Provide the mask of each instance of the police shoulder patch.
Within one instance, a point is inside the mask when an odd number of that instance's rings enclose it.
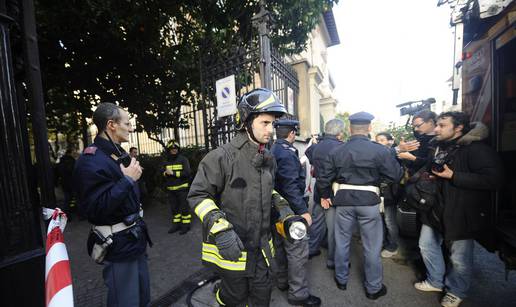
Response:
[[[83,152],[84,154],[89,155],[95,155],[96,152],[98,148],[93,146],[91,146],[86,148],[85,148]]]

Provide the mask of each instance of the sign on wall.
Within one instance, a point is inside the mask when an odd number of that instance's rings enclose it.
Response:
[[[216,81],[216,86],[217,108],[217,117],[219,118],[235,114],[237,109],[236,108],[235,78],[234,74]]]

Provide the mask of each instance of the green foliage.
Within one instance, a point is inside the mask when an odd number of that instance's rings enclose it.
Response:
[[[199,61],[201,56],[221,57],[234,47],[245,48],[256,42],[251,19],[259,10],[259,1],[231,0],[178,0],[174,1],[158,0],[73,0],[65,1],[35,0],[38,28],[41,66],[47,106],[48,126],[61,132],[79,131],[85,117],[90,117],[92,106],[105,101],[117,102],[137,116],[137,131],[145,130],[155,140],[163,128],[187,128],[186,119],[180,116],[181,106],[199,103],[200,84]],[[309,33],[316,26],[323,11],[333,5],[337,0],[272,0],[266,2],[274,20],[271,37],[274,43],[283,54],[299,52],[304,49]]]
[[[392,135],[396,143],[400,143],[398,142],[403,139],[403,140],[407,141],[413,139],[413,133],[410,127],[411,126],[401,125],[403,126],[398,126],[393,122],[389,122],[389,128],[385,131]]]
[[[346,128],[344,134],[344,138],[342,139],[346,140],[349,138],[350,134],[349,128],[350,126],[349,116],[350,116],[349,112],[346,112],[342,113],[338,113],[336,114],[336,118],[341,119],[344,123]]]

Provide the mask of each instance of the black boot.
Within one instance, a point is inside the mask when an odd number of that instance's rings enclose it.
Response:
[[[180,226],[180,230],[179,234],[182,235],[187,233],[190,229],[190,224],[183,224]]]
[[[173,223],[169,230],[168,231],[169,235],[170,234],[177,232],[180,228],[180,227],[178,223]]]

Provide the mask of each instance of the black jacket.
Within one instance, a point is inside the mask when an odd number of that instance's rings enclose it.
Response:
[[[97,136],[92,145],[85,149],[75,164],[74,176],[74,184],[77,190],[79,208],[83,215],[87,217],[89,222],[94,225],[113,225],[121,222],[127,217],[137,215],[140,210],[140,195],[138,184],[125,176],[121,170],[119,162],[115,159],[119,154],[112,143],[105,139]],[[113,243],[110,247],[106,256],[106,261],[126,261],[134,259],[145,252],[147,243],[150,239],[143,219],[137,219],[137,226],[114,234]],[[120,146],[119,152],[125,152]]]
[[[306,149],[305,154],[308,158],[310,162],[313,166],[314,172],[313,176],[318,180],[320,170],[322,166],[330,151],[334,148],[343,143],[343,142],[337,139],[335,135],[325,134],[322,140]],[[316,185],[314,192],[314,200],[318,205],[320,202],[320,191],[318,190]]]
[[[489,225],[491,213],[490,209],[494,192],[503,184],[503,174],[501,162],[496,152],[488,145],[479,141],[486,139],[488,132],[487,127],[480,123],[471,123],[475,127],[456,142],[460,146],[453,155],[452,160],[449,166],[454,172],[452,180],[442,179],[441,189],[444,205],[443,221],[444,225],[444,236],[446,240],[453,240],[474,239]]]
[[[170,191],[183,190],[188,189],[191,172],[190,166],[189,162],[187,158],[180,154],[175,155],[175,156],[168,154],[166,162],[161,166],[161,171],[165,179],[165,188]],[[168,169],[172,171],[172,175],[167,174],[166,171]]]
[[[305,172],[302,167],[298,155],[298,151],[294,146],[284,139],[278,139],[271,148],[271,152],[275,158],[277,167],[275,185],[275,190],[283,197],[287,200],[291,208],[295,214],[300,215],[308,212],[308,206],[306,202],[303,198],[305,189]]]
[[[321,193],[321,198],[329,198],[333,195],[332,188],[333,183],[367,186],[374,186],[379,187],[381,182],[399,182],[402,176],[402,169],[389,150],[384,146],[371,141],[368,137],[361,135],[353,135],[347,142],[337,146],[331,151],[322,166],[318,175],[316,185]],[[351,190],[339,190],[335,196],[333,203],[334,206],[369,206],[379,204],[380,200],[379,196],[374,193],[369,191]]]

